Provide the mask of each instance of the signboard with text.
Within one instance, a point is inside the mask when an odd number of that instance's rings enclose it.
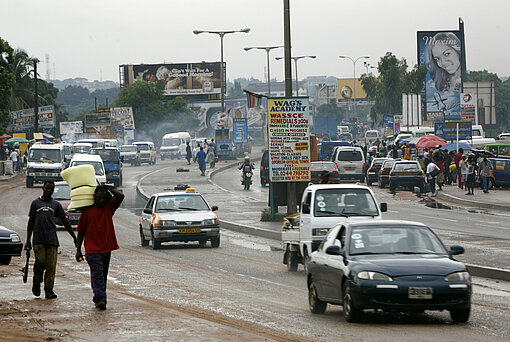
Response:
[[[310,142],[308,97],[277,97],[268,99],[268,139],[269,161],[269,172],[271,182],[290,182],[309,181],[311,176],[310,171]]]
[[[233,142],[235,143],[239,143],[248,142],[248,138],[247,119],[245,118],[234,118],[233,121]]]
[[[476,122],[477,103],[477,99],[476,94],[466,93],[461,93],[461,119],[464,121],[470,121],[474,123]]]
[[[8,130],[12,132],[19,131],[24,131],[34,129],[35,125],[35,116],[33,108],[29,108],[12,112],[10,112],[10,122]],[[38,126],[40,129],[43,128],[50,129],[55,127],[55,114],[54,105],[38,107]]]
[[[472,122],[455,121],[457,122],[435,122],[434,127],[435,135],[440,137],[446,140],[457,140],[457,123],[458,125],[458,136],[459,140],[464,140],[472,138]]]

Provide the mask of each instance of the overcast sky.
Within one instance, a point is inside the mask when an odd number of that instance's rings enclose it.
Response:
[[[169,62],[181,63],[220,60],[220,38],[209,34],[193,35],[192,30],[234,30],[250,28],[250,34],[239,33],[224,36],[224,58],[227,65],[227,78],[254,77],[262,80],[267,63],[265,51],[255,50],[245,52],[242,48],[250,46],[283,45],[283,0],[29,0],[0,0],[0,37],[8,41],[12,47],[25,49],[31,56],[38,57],[42,62],[39,68],[42,78],[46,77],[45,55],[49,53],[51,73],[58,79],[79,77],[119,81],[118,66],[122,64],[158,63]],[[410,66],[416,64],[416,30],[457,30],[459,16],[465,21],[467,64],[467,70],[488,70],[502,76],[509,76],[510,35],[510,0],[430,0],[426,1],[404,0],[362,0],[354,1],[332,0],[291,0],[292,55],[316,55],[317,59],[303,59],[298,62],[299,78],[324,75],[349,78],[353,76],[353,63],[347,59],[339,59],[339,54],[354,57],[370,55],[369,63],[375,65],[386,52],[390,51],[400,58],[404,57]],[[273,58],[284,54],[282,49],[271,51],[271,77],[282,81],[284,73],[283,62]],[[356,76],[366,71],[361,60],[356,65]]]

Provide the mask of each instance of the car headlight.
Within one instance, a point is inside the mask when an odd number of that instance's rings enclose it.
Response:
[[[11,234],[10,236],[11,242],[19,242],[21,241],[19,236],[17,235],[19,234]]]
[[[156,227],[163,227],[174,226],[176,225],[176,221],[172,220],[159,220],[153,225]]]
[[[361,271],[357,275],[359,279],[369,280],[382,281],[392,281],[394,280],[390,277],[382,273],[370,271]]]
[[[213,225],[217,224],[216,221],[216,219],[212,218],[214,219],[206,219],[202,221],[202,225]]]
[[[470,281],[471,279],[470,273],[465,271],[463,272],[458,272],[452,273],[448,275],[445,277],[445,281]]]
[[[315,236],[323,236],[327,234],[329,230],[329,228],[316,228],[312,229],[312,235]]]

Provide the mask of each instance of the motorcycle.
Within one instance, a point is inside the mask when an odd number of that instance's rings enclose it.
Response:
[[[252,177],[253,175],[252,170],[252,166],[250,165],[244,165],[243,168],[243,172],[241,178],[241,184],[244,185],[244,190],[249,190],[250,186],[252,183]]]

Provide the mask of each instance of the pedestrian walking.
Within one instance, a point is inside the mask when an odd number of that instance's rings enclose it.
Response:
[[[44,279],[45,298],[48,299],[58,298],[53,290],[54,286],[58,250],[59,244],[54,219],[57,218],[61,220],[64,226],[73,239],[75,246],[77,243],[77,239],[69,221],[63,208],[59,202],[52,198],[55,186],[53,181],[47,180],[43,186],[43,195],[32,202],[29,213],[29,219],[27,227],[27,239],[25,245],[25,250],[30,250],[32,246],[30,241],[33,234],[33,246],[35,257],[32,293],[36,296],[40,296],[41,292],[40,286]]]
[[[434,195],[436,191],[435,189],[436,177],[439,175],[440,171],[439,167],[435,164],[435,163],[431,162],[427,165],[426,174],[427,172],[427,178],[429,185],[431,194]]]
[[[113,221],[113,215],[124,199],[124,194],[112,186],[105,185],[101,185],[96,187],[94,195],[94,205],[84,210],[81,214],[77,229],[78,233],[78,237],[76,255],[76,260],[79,262],[83,260],[81,248],[84,241],[85,251],[85,258],[90,268],[91,280],[91,286],[94,294],[93,301],[98,309],[105,310],[107,303],[107,296],[106,292],[107,278],[112,251],[119,249],[116,237]]]
[[[195,160],[199,164],[199,168],[201,172],[201,176],[205,176],[206,166],[206,154],[203,150],[203,148],[201,145],[200,148],[196,155]]]
[[[479,174],[479,175],[482,179],[483,192],[488,194],[489,180],[490,182],[491,171],[493,168],[492,163],[488,160],[486,155],[484,155],[482,161],[478,164]]]
[[[456,166],[458,179],[458,187],[462,189],[463,189],[463,185],[462,176],[460,165],[459,165],[462,159],[463,154],[463,150],[461,147],[458,152],[454,157],[454,161]]]
[[[208,150],[207,148],[206,158],[206,162],[209,163],[211,169],[215,167],[215,158],[213,149],[209,144]]]
[[[10,154],[9,156],[13,163],[13,171],[18,171],[18,158],[19,156],[17,152],[13,149]]]
[[[464,190],[465,186],[467,191],[467,186],[466,188],[467,182],[467,177],[468,165],[467,156],[463,155],[459,164],[459,169],[461,173],[461,181],[460,179],[461,184],[460,188]]]
[[[476,162],[473,156],[468,157],[467,166],[467,177],[466,186],[468,191],[465,195],[474,195],[475,178]]]
[[[186,159],[188,163],[189,166],[190,164],[190,162],[192,158],[192,154],[191,145],[190,147],[189,142],[186,142]]]
[[[6,153],[5,148],[2,144],[2,146],[0,146],[0,161],[2,161],[6,160]]]

